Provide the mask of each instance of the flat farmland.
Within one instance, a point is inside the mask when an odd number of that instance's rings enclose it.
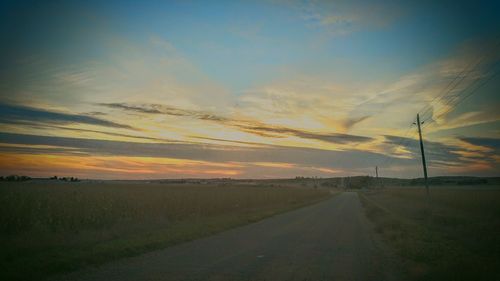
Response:
[[[452,187],[442,187],[436,188],[432,187],[428,198],[423,188],[387,188],[383,190],[360,192],[360,197],[368,217],[374,222],[376,232],[380,234],[397,252],[405,262],[410,278],[414,280],[500,280],[500,189],[490,186]]]
[[[205,184],[167,184],[138,182],[134,183],[116,182],[88,182],[66,183],[45,181],[44,182],[0,183],[0,279],[5,280],[38,280],[54,274],[74,270],[90,265],[96,265],[126,256],[132,256],[213,234],[231,228],[260,220],[267,217],[329,198],[332,193],[324,189],[290,187],[248,186]]]

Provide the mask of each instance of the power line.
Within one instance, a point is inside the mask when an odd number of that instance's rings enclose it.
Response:
[[[476,60],[469,63],[446,87],[416,114],[426,115],[433,106],[434,102],[447,99],[444,105],[445,106],[452,104],[449,108],[439,113],[436,118],[437,119],[447,114],[456,108],[460,104],[466,100],[486,84],[491,81],[494,77],[500,73],[500,71],[498,71],[485,80],[478,78],[464,89],[458,92],[458,94],[454,93],[456,88],[460,86],[463,82],[471,73],[475,73],[485,59],[489,57],[495,50],[500,45],[500,41],[498,41],[489,52],[487,52]],[[405,146],[413,139],[416,132],[415,131],[411,138],[406,137],[412,128],[414,122],[411,122],[403,137],[400,137],[399,141],[396,143],[395,147],[403,146],[409,150],[413,158],[415,152]],[[420,130],[429,126],[436,121],[432,117],[437,115],[434,112],[430,117],[424,120],[420,125],[426,123]],[[384,167],[389,164],[391,164],[397,158],[393,157],[386,157],[380,166],[380,167]],[[466,92],[472,89],[468,94]],[[493,66],[490,70],[495,68]],[[464,92],[465,94],[461,96]]]
[[[467,75],[463,75],[467,72],[469,73],[471,72],[466,70],[471,66],[472,66],[473,62],[471,62],[456,76],[454,78],[443,90],[440,94],[436,96],[430,101],[428,105],[424,106],[418,113],[422,114],[423,117],[432,107],[432,103],[437,100],[441,99],[453,90],[463,81],[466,76]],[[459,82],[452,87],[451,86],[456,82],[459,77],[462,77]],[[477,66],[477,63],[474,65]]]
[[[432,119],[430,123],[429,121],[426,126],[428,126],[431,124],[436,123],[435,120],[440,118],[446,115],[456,109],[458,105],[459,105],[476,93],[480,89],[492,80],[499,74],[500,74],[500,69],[497,69],[496,71],[487,78],[481,81],[482,80],[477,80],[466,88],[462,93],[466,93],[471,87],[472,89],[468,94],[465,94],[460,100],[460,96],[453,100],[456,101],[453,105],[438,114],[435,119],[431,118],[430,118],[426,120]],[[476,84],[477,86],[473,88]],[[483,83],[478,83],[481,82]]]
[[[484,55],[479,57],[475,62],[473,61],[468,64],[443,90],[442,93],[433,98],[429,104],[425,106],[418,112],[423,116],[432,108],[432,103],[437,100],[441,99],[444,100],[445,96],[453,92],[453,90],[457,88],[465,79],[469,74],[475,72],[484,60],[492,54],[495,54],[496,47],[500,46],[500,41],[498,41],[491,49],[490,51],[485,53]],[[457,83],[453,85],[457,80],[459,79]]]

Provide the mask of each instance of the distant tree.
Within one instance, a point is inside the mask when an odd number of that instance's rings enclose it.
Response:
[[[21,176],[21,178],[20,176],[18,180],[21,181],[26,181],[32,179],[30,177],[26,176]]]
[[[26,176],[11,175],[4,177],[4,180],[9,181],[26,181],[31,179],[30,177]]]

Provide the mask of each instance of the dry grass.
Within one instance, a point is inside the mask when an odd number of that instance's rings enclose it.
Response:
[[[252,187],[200,185],[185,185],[177,186],[157,184],[97,183],[36,183],[1,183],[0,191],[0,280],[40,279],[55,273],[76,269],[89,264],[98,264],[117,258],[141,253],[214,233],[321,200],[329,196],[329,192],[321,189]]]
[[[430,200],[427,198],[423,189],[405,188],[392,188],[379,191],[374,191],[362,193],[362,201],[369,217],[375,224],[375,228],[398,252],[407,262],[409,273],[412,279],[419,280],[500,280],[500,189],[456,189],[444,188],[431,190]]]

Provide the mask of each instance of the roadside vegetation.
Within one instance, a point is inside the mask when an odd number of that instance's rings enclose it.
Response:
[[[54,274],[77,269],[89,265],[100,264],[116,258],[135,255],[208,235],[241,225],[257,221],[275,214],[316,202],[328,198],[331,194],[329,190],[320,189],[289,187],[273,187],[217,185],[178,185],[147,183],[106,183],[76,182],[72,183],[48,181],[44,183],[38,182],[8,182],[0,183],[0,265],[0,280],[39,280]]]
[[[375,229],[388,243],[394,247],[407,266],[409,276],[413,280],[500,280],[500,189],[490,189],[470,187],[466,189],[450,188],[431,189],[430,197],[428,199],[423,188],[390,188],[360,192],[360,197],[368,217],[374,222]]]

